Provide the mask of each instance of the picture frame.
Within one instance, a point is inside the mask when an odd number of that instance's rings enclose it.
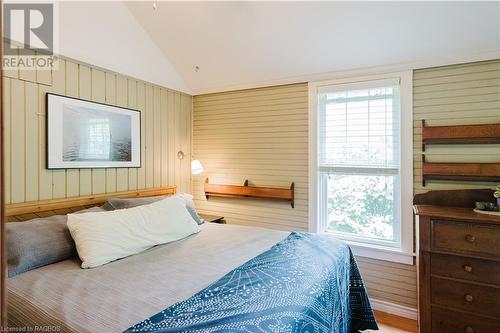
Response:
[[[138,110],[75,98],[51,93],[46,93],[46,169],[118,168],[141,168],[141,112]]]

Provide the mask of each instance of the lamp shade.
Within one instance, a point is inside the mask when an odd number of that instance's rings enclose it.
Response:
[[[203,172],[203,167],[199,160],[192,160],[191,165],[192,170],[192,174],[199,174]]]

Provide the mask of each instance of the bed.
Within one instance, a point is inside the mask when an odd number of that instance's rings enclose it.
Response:
[[[32,270],[7,279],[8,320],[11,327],[45,327],[51,331],[100,333],[105,332],[209,332],[270,331],[313,332],[307,325],[290,329],[286,324],[269,320],[258,323],[258,329],[250,329],[248,317],[224,314],[230,306],[222,304],[221,297],[209,304],[205,299],[222,285],[229,285],[228,277],[234,276],[234,272],[245,268],[260,269],[269,262],[269,251],[296,249],[297,245],[290,242],[304,241],[304,237],[321,237],[308,234],[295,233],[241,226],[204,223],[201,232],[178,241],[155,247],[141,253],[92,269],[80,269],[80,259],[74,258]],[[342,255],[332,256],[332,260],[343,257],[349,257],[351,267],[349,272],[341,259],[335,267],[344,271],[331,272],[336,280],[334,285],[316,285],[319,303],[330,303],[323,290],[334,289],[339,301],[332,307],[328,304],[323,309],[329,311],[336,322],[334,332],[344,332],[377,327],[370,308],[363,284],[356,267],[349,250]],[[244,318],[246,330],[232,329],[234,322],[224,325],[222,318]],[[174,314],[175,324],[166,329],[158,329],[165,326],[166,313]],[[265,277],[266,272],[260,272],[252,279],[258,286]],[[306,240],[314,246],[323,240],[311,238]],[[305,324],[317,309],[305,314]],[[263,310],[269,311],[273,306],[261,309],[254,309],[254,313]],[[278,264],[287,272],[285,261]],[[265,302],[257,301],[256,306],[266,306]],[[203,312],[203,306],[210,306],[210,311]],[[271,294],[266,299],[278,302]],[[294,287],[295,283],[287,283],[286,288]],[[221,324],[216,330],[205,329]],[[325,246],[318,246],[318,250],[325,251]],[[245,298],[240,298],[236,301],[245,303]],[[339,249],[349,247],[339,244]],[[194,324],[193,316],[198,318]],[[229,305],[236,300],[230,299]],[[151,325],[156,320],[157,325]],[[284,245],[288,242],[288,249]]]

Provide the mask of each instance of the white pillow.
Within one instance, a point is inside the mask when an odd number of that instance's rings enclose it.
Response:
[[[183,199],[175,197],[170,197],[153,203],[127,209],[101,212],[93,212],[77,214],[68,214],[67,224],[70,232],[75,242],[77,251],[82,263],[81,268],[87,268],[96,267],[107,263],[145,250],[156,245],[170,242],[184,238],[201,230],[187,210]]]

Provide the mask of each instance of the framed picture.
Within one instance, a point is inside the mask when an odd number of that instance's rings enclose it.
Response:
[[[46,97],[47,123],[47,169],[74,168],[137,168],[141,166],[141,111],[109,105],[48,93]]]

